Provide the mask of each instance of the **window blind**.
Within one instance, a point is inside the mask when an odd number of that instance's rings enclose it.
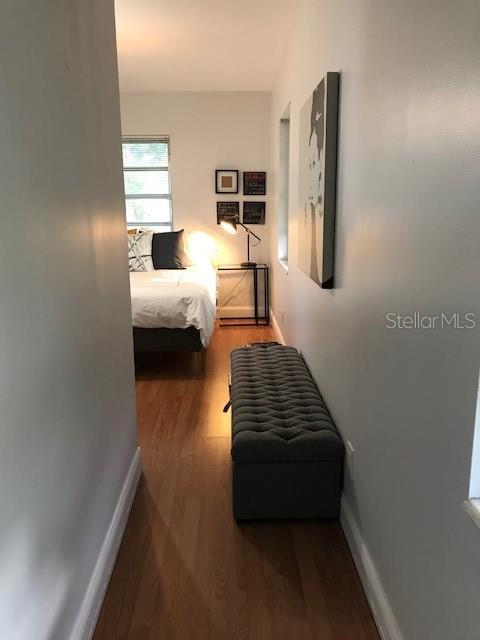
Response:
[[[169,138],[165,136],[159,137],[128,137],[123,139],[122,144],[127,225],[131,227],[136,226],[159,227],[158,231],[169,231],[172,227],[172,199],[170,181],[170,147]]]

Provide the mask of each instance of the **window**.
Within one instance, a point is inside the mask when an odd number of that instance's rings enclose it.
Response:
[[[170,231],[172,227],[172,203],[170,186],[169,163],[170,152],[168,136],[151,138],[124,138],[122,146],[123,156],[127,226],[134,226],[138,225],[158,228],[158,231]]]
[[[289,196],[290,152],[290,104],[285,111],[280,121],[279,136],[279,176],[278,207],[278,259],[287,271],[288,269],[288,237],[289,215]]]

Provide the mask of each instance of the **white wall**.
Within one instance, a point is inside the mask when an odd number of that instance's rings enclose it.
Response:
[[[241,184],[239,195],[215,195],[215,169],[228,168],[243,170],[269,170],[270,104],[269,94],[260,92],[169,92],[163,93],[121,93],[122,131],[124,135],[144,135],[167,134],[171,139],[171,164],[174,228],[203,231],[212,237],[217,248],[215,259],[219,264],[246,261],[246,236],[241,228],[235,237],[226,233],[216,224],[216,200],[243,200]],[[268,254],[268,234],[265,225],[252,225],[252,229],[263,239],[261,245],[252,251],[253,260],[264,261]],[[246,279],[238,288],[235,295],[229,299],[229,305],[242,307],[251,301]],[[226,281],[219,291],[219,301],[224,301],[235,282],[235,278],[225,277]],[[266,221],[272,213],[267,201]],[[267,199],[271,189],[267,172]],[[248,200],[267,200],[263,197],[249,197]]]
[[[302,349],[345,439],[350,439],[355,447],[354,478],[347,478],[346,495],[380,576],[405,640],[471,640],[480,637],[480,532],[461,508],[468,492],[480,350],[479,330],[396,331],[385,329],[386,312],[480,312],[480,222],[479,211],[480,159],[478,148],[480,130],[479,47],[480,7],[477,1],[437,2],[362,0],[307,0],[304,4],[284,68],[274,91],[272,110],[272,165],[278,162],[278,122],[285,108],[291,101],[291,211],[288,276],[276,262],[277,228],[273,225],[270,245],[274,276],[274,311],[279,322],[284,309],[283,329],[288,342]],[[326,71],[341,71],[339,163],[336,250],[336,289],[323,291],[297,267],[298,129],[299,110]]]
[[[67,640],[80,607],[136,447],[134,387],[120,144],[120,129],[114,31],[113,2],[88,3],[78,0],[67,2],[9,0],[1,6],[0,69],[0,175],[2,246],[0,266],[0,637],[11,640]]]

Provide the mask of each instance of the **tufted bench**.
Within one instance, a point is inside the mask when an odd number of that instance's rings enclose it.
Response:
[[[335,518],[339,515],[344,447],[323,400],[301,356],[296,349],[273,343],[258,343],[233,350],[231,356],[232,374],[231,385],[233,484],[233,507],[236,520],[266,518]]]

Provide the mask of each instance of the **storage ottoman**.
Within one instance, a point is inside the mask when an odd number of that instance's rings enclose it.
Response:
[[[231,381],[233,484],[233,509],[236,520],[276,518],[338,518],[341,492],[344,446],[321,396],[301,356],[296,349],[275,343],[258,343],[235,349],[231,355],[232,376]]]

